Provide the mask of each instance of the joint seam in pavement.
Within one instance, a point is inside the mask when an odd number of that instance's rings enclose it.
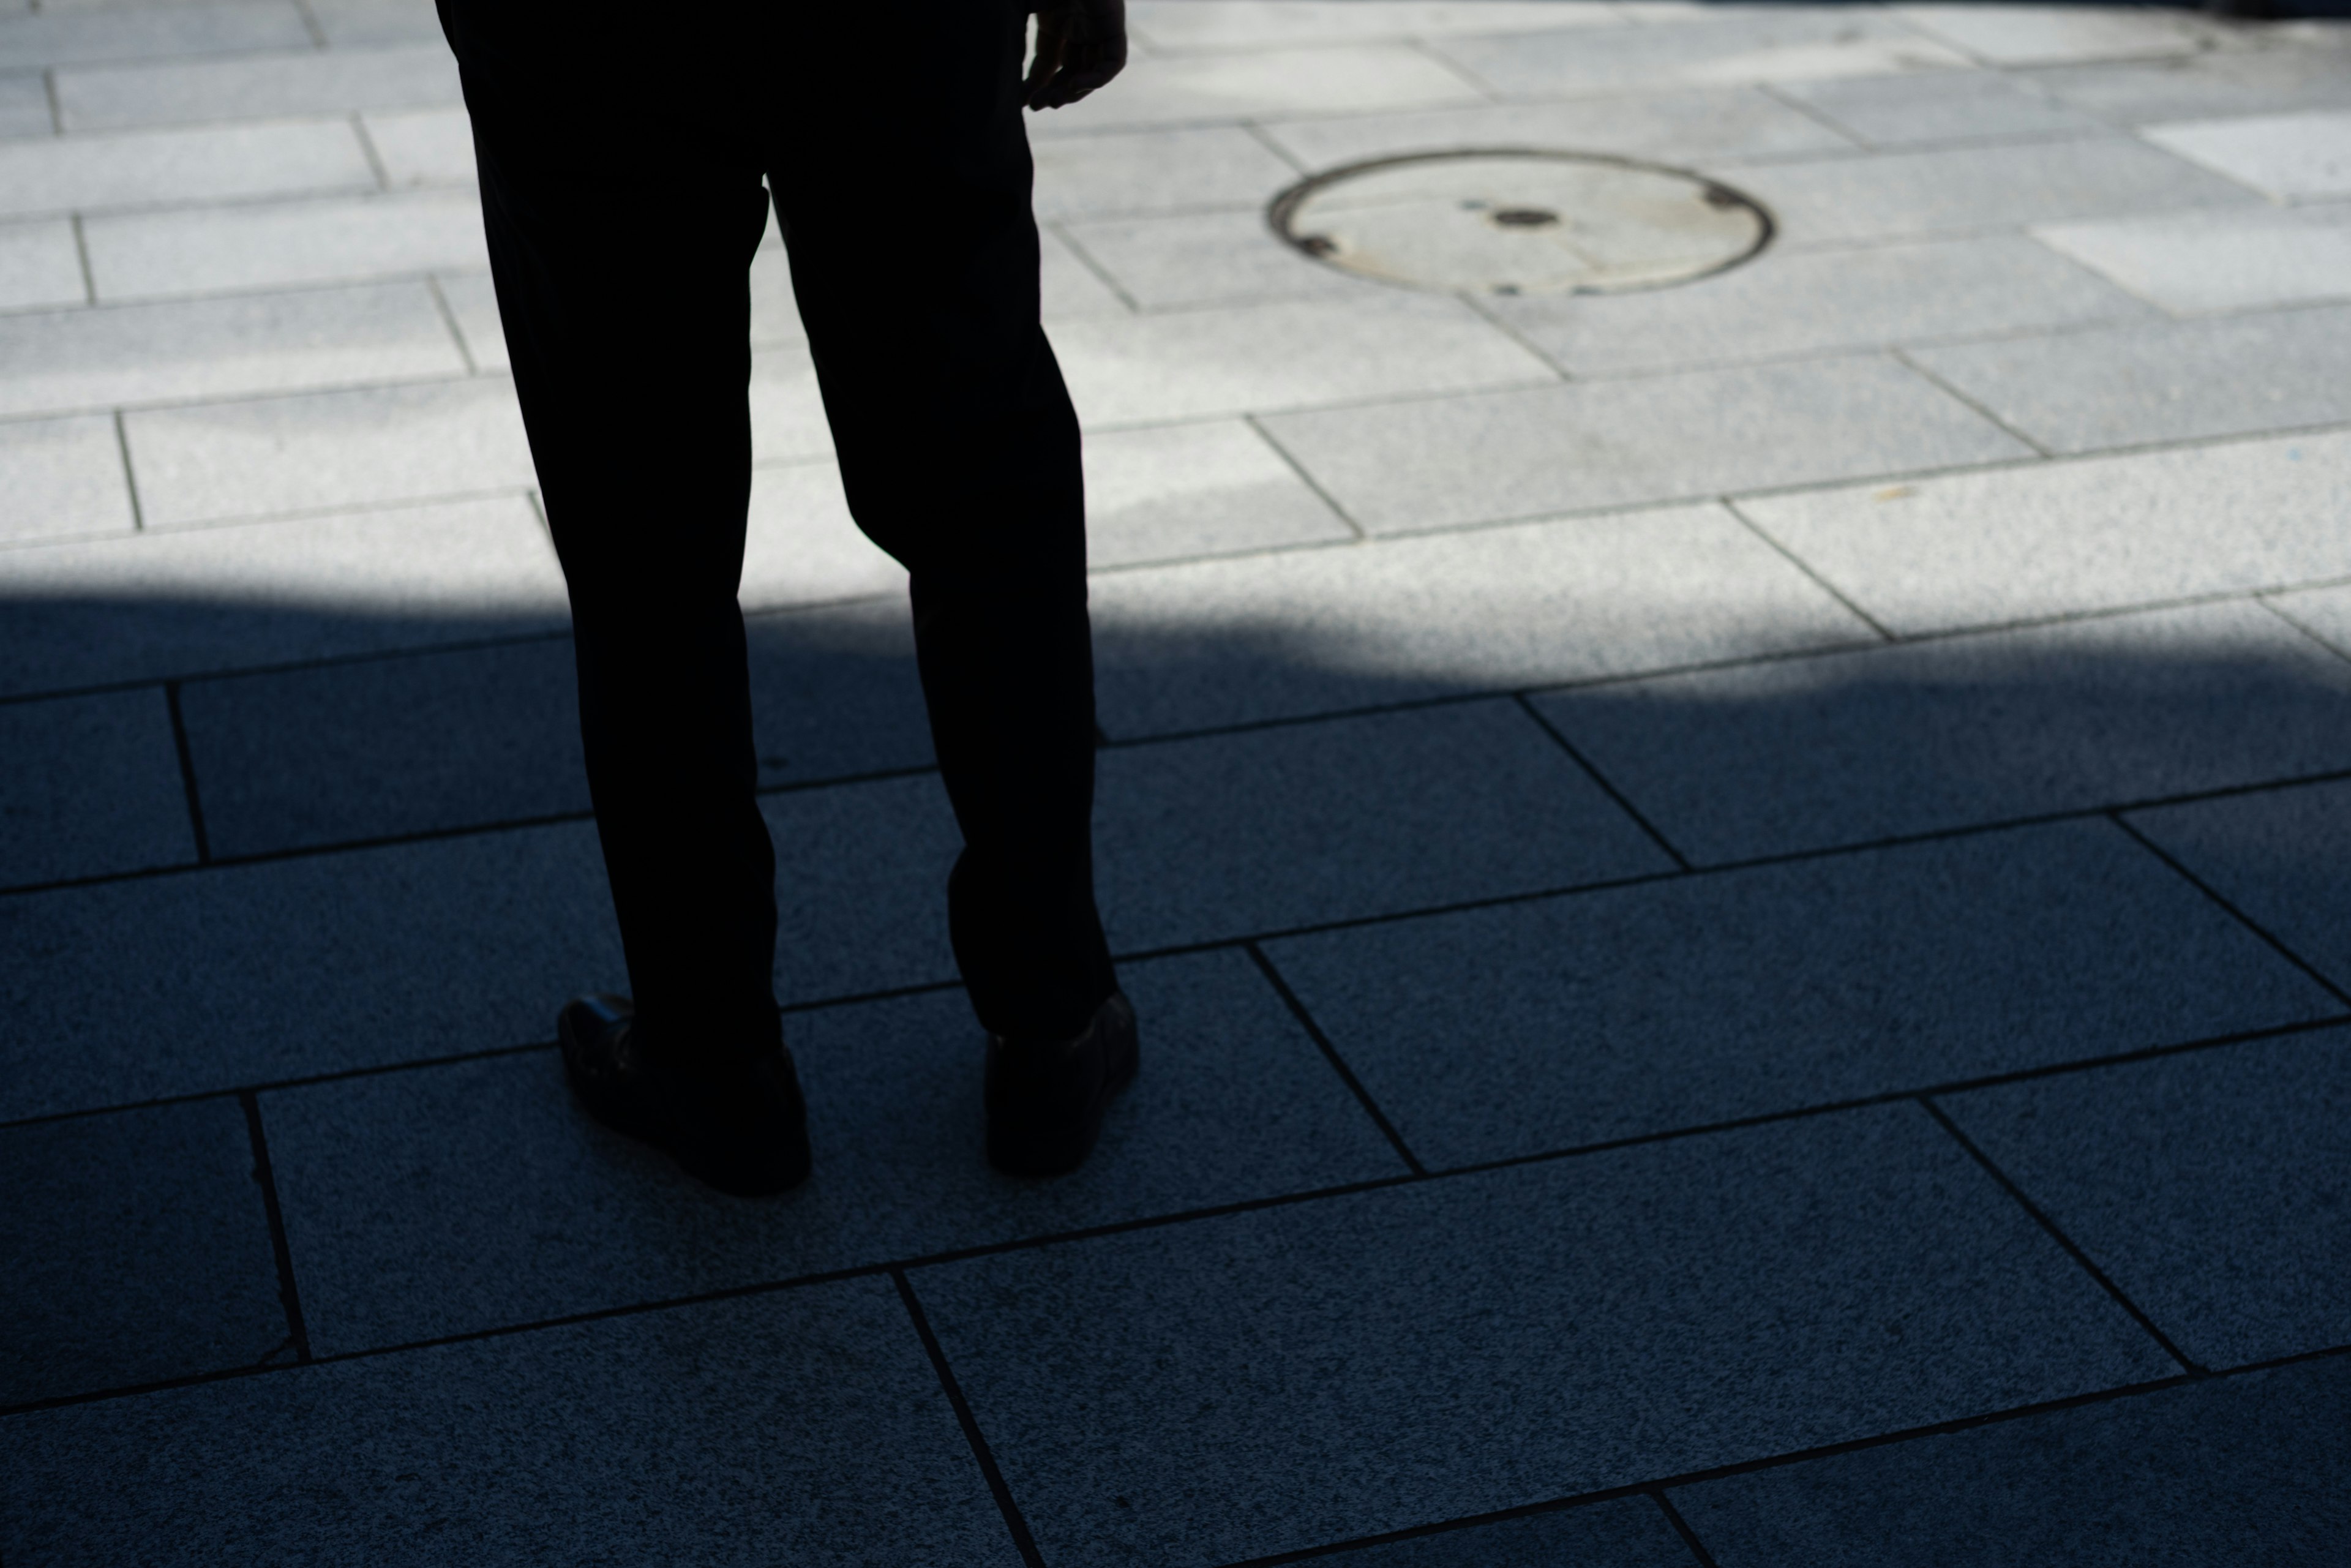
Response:
[[[2108,813],[2114,824],[2212,903],[2337,1000],[2351,1007],[2351,994],[2287,945],[2283,939],[2259,922],[2126,819],[2120,811]]]
[[[1855,601],[1814,566],[1781,541],[1745,510],[1739,498],[1725,497],[1720,504],[1741,526],[1870,629],[1886,643],[1898,643],[1905,640]]]
[[[1043,1562],[1029,1529],[1019,1510],[911,1284],[903,1270],[893,1270],[890,1276],[977,1464],[999,1510],[1017,1550],[1029,1568],[1043,1568]]]
[[[247,1090],[237,1096],[247,1128],[254,1162],[253,1176],[261,1190],[277,1271],[281,1302],[298,1365],[310,1364],[313,1358],[298,1293],[287,1235],[256,1094]]]
[[[1651,1498],[1690,1553],[1698,1568],[1719,1568],[1716,1560],[1681,1512],[1672,1502],[1662,1486],[1650,1488],[1646,1494]]]
[[[197,866],[210,865],[212,858],[188,731],[183,716],[179,682],[165,683],[163,691],[186,807]]]
[[[1241,414],[1240,419],[1353,533],[1356,543],[1371,542],[1374,538],[1338,500],[1262,423],[1257,413]],[[1190,564],[1225,559],[1220,553],[1170,559],[1165,561],[1122,563],[1119,567],[1102,569],[1131,570],[1155,565]],[[1266,553],[1284,553],[1278,545]],[[1320,541],[1326,544],[1343,544],[1349,541]]]
[[[148,532],[124,418],[119,410],[112,416],[111,423],[128,500],[131,508],[134,535]]]
[[[1253,941],[1244,945],[1248,956],[1321,1052],[1327,1062],[1416,1178],[1429,1174],[1422,1163],[1262,949]]]
[[[2044,459],[2053,459],[2059,455],[2045,444],[1995,413],[1989,405],[1914,359],[1910,351],[1912,345],[1905,344],[1888,350],[1891,358],[1931,386],[1974,413],[2004,434],[2025,445]]]
[[[1921,1094],[1916,1101],[1974,1162],[1978,1164],[2039,1227],[2187,1374],[2194,1377],[2210,1376],[2210,1371],[2186,1355],[2173,1341],[2045,1211],[1965,1133],[1931,1095]]]
[[[1657,828],[1651,820],[1541,713],[1523,693],[1513,697],[1517,707],[1541,729],[1599,789],[1621,810],[1682,873],[1693,870],[1692,863]]]

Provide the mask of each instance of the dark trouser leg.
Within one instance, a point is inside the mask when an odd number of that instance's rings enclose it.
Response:
[[[744,632],[737,602],[748,492],[747,264],[766,221],[757,168],[716,147],[684,144],[616,155],[610,130],[569,140],[563,109],[484,77],[467,61],[487,230],[499,302],[552,535],[566,574],[573,612],[581,726],[590,791],[644,1040],[653,1050],[685,1066],[771,1047],[778,1037],[771,980],[776,924],[772,848],[758,804]]]
[[[941,771],[967,844],[950,882],[951,925],[958,961],[983,1026],[1007,1037],[1068,1037],[1081,1029],[1113,985],[1091,881],[1094,726],[1078,430],[1066,389],[1038,321],[1038,240],[1030,208],[1030,163],[1017,96],[1023,14],[1002,0],[915,0],[894,12],[886,79],[801,91],[770,122],[767,159],[852,508],[862,528],[911,569],[919,659]],[[792,40],[835,62],[858,52],[814,29],[860,23],[792,20]]]

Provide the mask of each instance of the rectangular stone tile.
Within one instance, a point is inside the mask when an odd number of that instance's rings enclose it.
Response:
[[[2289,210],[2269,208],[2173,214],[2089,223],[2047,225],[2034,229],[2034,237],[2168,310],[2218,311],[2351,296],[2351,204]]]
[[[479,371],[511,372],[511,361],[505,340],[492,278],[486,273],[435,277],[432,283],[447,307],[472,368]]]
[[[1064,236],[1050,227],[1039,229],[1040,318],[1047,322],[1093,315],[1124,316],[1133,308],[1072,247]]]
[[[2213,1367],[2247,1364],[2351,1343],[2351,1252],[2343,1246],[2341,1218],[2351,1194],[2351,1037],[2338,1030],[2073,1073],[1950,1097],[1945,1106],[1980,1147],[2194,1363]]]
[[[232,397],[340,383],[451,374],[463,369],[456,347],[423,283],[401,284],[0,317],[0,414],[57,413],[179,399]]]
[[[2106,125],[2095,116],[2064,103],[2020,78],[1994,71],[1955,71],[1836,78],[1775,84],[1775,90],[1835,122],[1866,145],[1888,147],[2001,137],[2057,136],[2102,131]]]
[[[1894,1106],[1255,1212],[920,1270],[912,1278],[976,1416],[1047,1561],[1217,1563],[1528,1503],[2159,1375],[2172,1364],[1916,1106]]]
[[[392,187],[473,183],[476,177],[470,117],[462,106],[418,110],[380,111],[362,115],[361,123]]]
[[[12,549],[0,555],[0,695],[183,675],[260,664],[369,653],[561,627],[569,612],[562,580],[545,534],[526,499],[515,497],[273,523],[134,536]]]
[[[2085,110],[2127,124],[2215,116],[2270,114],[2300,108],[2325,108],[2351,104],[2351,47],[2305,47],[2243,51],[2212,51],[2187,57],[2058,67],[2020,71],[2020,78]]]
[[[0,1054],[8,1071],[0,1115],[11,1119],[547,1040],[563,998],[584,990],[627,988],[592,824],[583,822],[443,840],[0,898],[0,993],[18,1028]],[[157,1019],[234,1019],[234,1027],[158,1028]]]
[[[946,878],[963,844],[945,792],[935,774],[925,774],[769,794],[760,803],[776,851],[779,922],[775,989],[785,1006],[820,1002],[913,986],[951,983],[958,977],[946,925]]]
[[[2153,856],[2105,822],[2061,824],[1662,882],[1277,941],[1267,954],[1410,1147],[1433,1167],[1502,1159],[1961,1082],[2327,1016],[2340,1005]]]
[[[2271,608],[2346,657],[2351,657],[2351,591],[2341,585],[2278,594],[2264,599]]]
[[[1132,737],[1463,693],[1515,689],[1757,654],[1874,642],[1874,632],[1719,507],[1694,507],[1507,527],[1096,577],[1092,587],[1102,720],[1113,736]]]
[[[2102,8],[2084,5],[2004,5],[1989,6],[1928,4],[1895,5],[1894,14],[1989,63],[2002,66],[2049,64],[2083,60],[2190,55],[2207,47],[2210,29],[2199,27],[2191,17],[2158,9]]]
[[[1082,421],[1091,426],[1149,423],[1364,399],[1555,381],[1555,371],[1458,300],[1388,290],[1366,290],[1355,300],[1281,303],[1124,319],[1097,318],[1058,323],[1049,333]]]
[[[1032,118],[1031,136],[1042,138],[1128,126],[1234,120],[1285,113],[1342,113],[1482,101],[1486,95],[1470,81],[1424,52],[1401,43],[1366,43],[1249,52],[1133,58],[1120,78],[1118,94],[1102,93],[1077,105]]]
[[[2046,448],[2062,452],[2240,434],[2351,421],[2351,392],[2339,370],[2351,355],[2351,309],[2321,308],[2201,320],[2148,322],[2054,336],[1917,349],[1908,357]]]
[[[38,137],[50,135],[54,130],[53,115],[44,76],[28,73],[0,76],[0,137]]]
[[[1551,103],[1517,103],[1354,117],[1276,120],[1265,133],[1311,169],[1398,152],[1447,146],[1550,146],[1635,156],[1724,160],[1847,151],[1850,144],[1836,132],[1750,85],[1709,88],[1656,88],[1627,96]]]
[[[486,268],[488,264],[478,197],[469,189],[101,217],[87,221],[84,231],[95,287],[102,299],[284,287],[456,268]]]
[[[2351,784],[2334,782],[2292,787],[2134,813],[2127,821],[2294,953],[2340,986],[2351,986]]]
[[[2351,112],[2340,110],[2154,125],[2140,133],[2160,146],[2282,200],[2351,195]]]
[[[1348,302],[1391,293],[1389,287],[1319,264],[1275,235],[1259,209],[1075,221],[1066,225],[1071,236],[1142,309],[1150,310],[1287,298],[1322,298]]]
[[[1749,517],[1881,622],[1902,635],[2351,575],[2351,541],[2340,524],[2351,501],[2351,434],[2284,437],[1929,478],[1904,486],[1761,497],[1740,503]]]
[[[813,365],[805,341],[764,343],[753,347],[748,398],[755,461],[763,464],[831,456],[832,442]]]
[[[2351,1394],[2351,1362],[2337,1358],[1920,1438],[1673,1490],[1669,1496],[1723,1568],[1795,1563],[1828,1568],[1942,1560],[2007,1568],[2075,1560],[2086,1552],[2138,1563],[2325,1561],[2351,1526],[2351,1483],[2343,1446],[2310,1440],[2338,1423]]]
[[[2260,199],[2242,187],[2134,140],[2107,136],[2035,143],[1886,152],[1834,161],[1756,166],[1740,171],[1738,184],[1770,208],[1780,221],[1785,243],[1806,244],[1899,237],[1952,231],[2019,227],[2065,220],[2198,207],[2251,209]],[[2231,210],[2210,220],[2223,224],[2242,222],[2243,210]]]
[[[0,142],[0,215],[16,216],[131,206],[373,189],[377,180],[347,120],[314,120],[267,124],[195,128],[107,135],[38,137]]]
[[[308,0],[308,6],[331,47],[345,48],[398,43],[431,43],[444,38],[437,11],[430,0]]]
[[[1097,433],[1084,442],[1089,559],[1095,567],[1247,551],[1302,543],[1352,538],[1353,530],[1249,425],[1238,420]]]
[[[504,378],[486,378],[145,411],[126,415],[124,426],[144,513],[150,527],[358,507],[530,487],[537,480],[512,386]]]
[[[785,786],[868,772],[928,767],[934,760],[927,715],[914,664],[910,608],[901,595],[852,603],[750,616],[747,621],[758,777],[764,786]]]
[[[1454,33],[1503,34],[1625,26],[1626,18],[1609,5],[1529,0],[1139,0],[1128,11],[1130,25],[1155,51],[1258,48],[1369,39],[1442,36]]]
[[[139,125],[252,119],[455,104],[462,99],[455,63],[445,43],[436,42],[395,47],[302,52],[215,61],[66,69],[56,73],[56,89],[67,130],[76,131]]]
[[[1660,1510],[1646,1497],[1628,1497],[1600,1503],[1468,1527],[1353,1551],[1333,1558],[1347,1568],[1558,1568],[1559,1564],[1608,1565],[1612,1568],[1688,1568],[1689,1551]]]
[[[127,532],[136,526],[114,420],[102,414],[55,420],[13,422],[0,425],[0,470],[7,475],[7,486],[0,492],[0,540],[15,541]],[[0,557],[0,583],[11,575],[6,559]]]
[[[0,311],[86,303],[89,296],[70,224],[60,220],[0,226]]]
[[[859,531],[850,513],[836,465],[820,461],[753,469],[747,548],[739,597],[746,609],[755,610],[904,593],[907,572]]]
[[[238,856],[588,810],[589,802],[578,737],[571,645],[567,638],[187,683],[180,695],[211,846],[215,855]]]
[[[1682,852],[1699,861],[1727,861],[2285,779],[2351,767],[2351,665],[2315,647],[2254,605],[2236,601],[1868,650],[1560,694],[1538,702],[1571,739]]]
[[[831,1565],[927,1558],[999,1568],[1021,1562],[891,1282],[868,1279],[299,1370],[38,1414],[0,1428],[8,1463],[0,1543],[12,1560],[82,1563],[169,1559],[196,1542],[225,1561],[424,1563],[457,1555],[488,1562],[544,1554],[582,1563],[767,1562]]]
[[[1248,131],[1232,126],[1172,129],[1045,139],[1035,144],[1035,213],[1041,219],[1218,206],[1258,206],[1297,177],[1297,172]]]
[[[266,1096],[272,1146],[314,1346],[329,1352],[379,1345],[914,1257],[1402,1174],[1403,1164],[1246,956],[1227,951],[1127,967],[1121,978],[1136,1002],[1146,1057],[1142,1078],[1109,1115],[1101,1146],[1081,1173],[1046,1185],[997,1176],[982,1156],[982,1036],[959,990],[789,1016],[785,1027],[808,1095],[815,1168],[810,1183],[776,1200],[749,1204],[705,1190],[656,1152],[600,1128],[573,1104],[552,1051],[351,1080]]]
[[[169,716],[162,692],[150,689],[0,706],[0,754],[14,760],[0,775],[0,885],[19,885],[193,862],[196,852]]]
[[[0,1358],[0,1405],[68,1396],[255,1364],[286,1348],[288,1334],[262,1194],[255,1184],[253,1151],[243,1113],[235,1101],[214,1100],[0,1129],[0,1166],[11,1195],[0,1232],[11,1265],[0,1293],[11,1328]]]
[[[1944,338],[2065,326],[2153,315],[2143,303],[2020,235],[1822,251],[1767,251],[1754,261],[1683,288],[1582,297],[1534,295],[1492,300],[1488,308],[1575,374],[1598,373],[1880,347]]]
[[[298,9],[287,0],[235,0],[225,4],[178,5],[151,8],[71,8],[0,18],[0,69],[16,70],[99,62],[309,47],[312,42]]]
[[[751,340],[756,344],[806,343],[806,335],[790,277],[788,257],[776,229],[771,211],[767,240],[754,256],[749,270],[751,313]],[[1040,247],[1040,292],[1042,281],[1042,251]]]
[[[1101,905],[1113,951],[1135,951],[1669,870],[1667,859],[1554,741],[1511,703],[1495,702],[1440,706],[1106,750],[1100,755],[1095,859]]]
[[[1358,524],[1375,533],[1512,518],[1990,462],[2029,455],[2031,450],[1907,369],[1887,359],[1865,356],[1274,415],[1263,426]]]
[[[1608,32],[1564,31],[1544,35],[1442,38],[1429,46],[1504,95],[1536,98],[1633,89],[1655,84],[1722,85],[1964,66],[1966,57],[1888,16],[1828,7],[1767,7]]]

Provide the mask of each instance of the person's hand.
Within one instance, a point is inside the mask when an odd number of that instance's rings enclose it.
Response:
[[[1127,48],[1123,0],[1031,0],[1038,23],[1034,57],[1023,89],[1025,104],[1031,110],[1056,108],[1076,102],[1117,76],[1125,62]]]

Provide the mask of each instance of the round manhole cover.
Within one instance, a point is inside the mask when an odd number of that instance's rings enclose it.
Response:
[[[1748,195],[1693,172],[1601,155],[1521,148],[1416,153],[1355,164],[1312,176],[1277,196],[1268,214],[1273,226],[1290,245],[1329,265],[1374,278],[1443,291],[1511,294],[1614,291],[1656,287],[1705,277],[1750,258],[1771,240],[1774,225],[1766,209]]]

